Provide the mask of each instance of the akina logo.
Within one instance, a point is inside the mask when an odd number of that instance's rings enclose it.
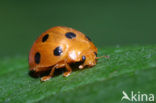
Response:
[[[128,95],[125,91],[122,91],[123,97],[122,95],[121,101],[125,100],[132,101],[138,102],[136,101],[141,102],[139,101],[144,102],[142,101],[147,102],[153,102],[154,100],[154,94],[149,94],[141,93],[139,90],[136,94],[134,91],[130,91],[132,92]]]

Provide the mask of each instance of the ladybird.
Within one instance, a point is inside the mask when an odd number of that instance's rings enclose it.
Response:
[[[49,75],[41,77],[41,81],[46,81],[53,77],[55,69],[64,68],[65,67],[67,71],[62,75],[66,77],[70,75],[72,71],[72,69],[70,66],[71,63],[82,62],[84,62],[78,66],[80,70],[87,66],[90,67],[95,66],[97,61],[97,49],[89,37],[79,31],[76,30],[68,27],[61,26],[57,26],[52,28],[51,28],[40,35],[36,41],[34,43],[30,51],[29,56],[29,67],[30,71],[40,72],[42,71],[46,71],[50,70],[50,71]]]

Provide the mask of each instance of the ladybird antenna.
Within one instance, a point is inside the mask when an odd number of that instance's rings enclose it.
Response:
[[[108,56],[99,56],[101,57],[96,57],[96,59],[104,58],[108,59],[110,57]]]

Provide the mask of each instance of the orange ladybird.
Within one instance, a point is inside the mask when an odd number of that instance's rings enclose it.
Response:
[[[39,36],[39,37],[35,42],[32,47],[30,51],[29,58],[29,66],[31,71],[39,72],[44,71],[51,69],[51,70],[48,76],[43,76],[41,79],[41,81],[45,81],[50,79],[53,75],[56,68],[57,69],[65,67],[67,71],[62,74],[66,77],[70,75],[72,71],[72,70],[70,66],[71,63],[82,62],[84,63],[79,65],[79,69],[83,69],[86,66],[92,67],[92,66],[96,65],[97,53],[97,49],[96,47],[87,36],[82,33],[81,32],[71,28],[67,27],[60,26],[56,26],[48,30]]]

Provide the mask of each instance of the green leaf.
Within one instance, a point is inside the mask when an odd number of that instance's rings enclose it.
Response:
[[[19,57],[19,56],[0,59],[0,103],[10,102],[13,103],[21,103],[25,102],[29,103],[38,102],[48,103],[46,102],[57,103],[63,102],[67,103],[71,102],[72,103],[103,103],[103,102],[108,103],[117,103],[121,102],[121,99],[123,95],[121,91],[125,91],[128,95],[132,91],[138,94],[138,91],[143,94],[156,94],[156,52],[156,45],[149,46],[139,46],[125,47],[103,48],[99,49],[98,56],[106,55],[110,56],[110,59],[104,58],[99,59],[97,65],[91,68],[86,68],[82,70],[78,70],[73,72],[70,76],[66,78],[61,75],[55,77],[46,82],[40,82],[40,78],[35,79],[28,75],[28,62],[27,57]],[[124,100],[124,102],[128,102],[128,100]]]

